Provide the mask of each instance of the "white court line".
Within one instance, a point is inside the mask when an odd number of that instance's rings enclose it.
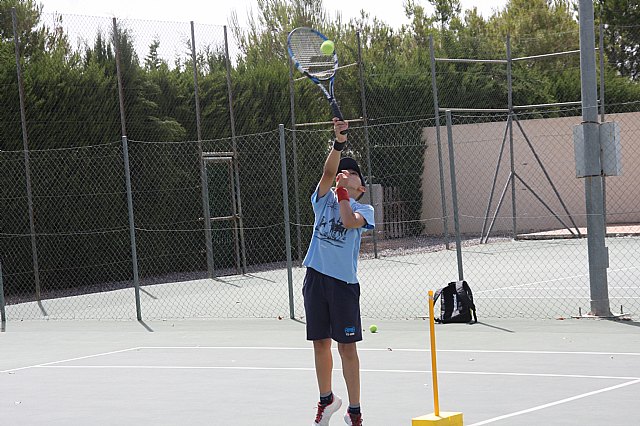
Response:
[[[62,363],[125,352],[136,350],[151,349],[177,350],[184,349],[204,349],[237,350],[296,350],[309,351],[313,349],[309,347],[258,347],[236,346],[143,346],[137,347],[72,358],[40,364],[10,369],[0,371],[0,374],[32,368],[41,367]],[[449,349],[438,349],[437,352],[482,353],[509,354],[530,354],[535,355],[539,354],[560,355],[597,355],[620,356],[640,356],[640,353],[610,352],[588,352],[554,351],[521,351],[497,350]],[[392,350],[380,348],[357,348],[361,352],[413,352],[420,353],[431,352],[427,349],[393,348]]]
[[[549,283],[571,279],[584,277],[588,277],[588,274],[581,274],[579,275],[571,276],[558,278],[554,279],[540,281],[536,281],[513,286],[502,287],[484,290],[476,290],[475,293],[484,293],[488,292],[504,290],[509,289],[517,289],[523,287],[539,284]]]
[[[538,281],[531,282],[513,286],[501,287],[491,289],[481,290],[476,290],[475,293],[479,294],[483,293],[499,291],[509,289],[517,289],[523,287],[539,284],[543,284],[577,278],[589,277],[587,273],[573,276],[563,277],[554,279]],[[627,268],[609,269],[609,272],[616,272],[628,270],[633,269],[637,269],[637,267],[629,267]]]
[[[128,369],[151,370],[232,370],[255,371],[315,371],[315,368],[307,367],[263,367],[241,366],[161,366],[139,365],[83,365],[79,366],[71,365],[43,365],[36,368],[59,369]],[[486,375],[505,376],[528,377],[567,378],[603,379],[616,380],[640,380],[640,377],[614,376],[588,375],[555,374],[549,373],[524,373],[502,372],[448,371],[440,371],[439,369],[438,374],[469,375]],[[361,369],[360,372],[379,373],[408,373],[431,374],[430,370],[385,369],[384,369]],[[334,368],[334,371],[343,371],[339,368]]]
[[[614,352],[601,352],[573,351],[526,351],[504,350],[437,350],[437,352],[460,352],[467,353],[471,352],[476,353],[488,353],[521,354],[540,354],[563,355],[606,355],[629,356],[640,356],[640,353]],[[425,350],[423,351],[429,352],[429,350]]]
[[[577,290],[585,290],[584,286],[576,286],[572,287],[564,286],[560,286],[556,287],[529,287],[517,289],[518,290]],[[609,286],[609,289],[623,290],[627,290],[631,289],[636,290],[640,289],[640,286]],[[511,290],[511,288],[505,287],[489,290],[485,290],[484,292],[499,290]],[[583,297],[582,295],[578,297]]]
[[[437,349],[437,352],[486,353],[509,354],[531,354],[536,355],[540,354],[563,355],[599,355],[636,356],[640,356],[640,353],[616,352],[573,351],[536,351],[514,350],[486,350],[464,349]],[[313,347],[268,347],[246,346],[142,346],[134,349],[151,349],[177,350],[184,349],[243,350],[263,350],[267,351],[274,350],[281,350],[285,351],[292,350],[312,351]],[[408,348],[358,348],[358,352],[430,352],[430,349]],[[338,350],[334,346],[332,350]]]
[[[10,369],[0,371],[0,374],[18,371],[26,369],[41,367],[49,366],[55,364],[74,361],[96,357],[109,355],[135,350],[141,348],[135,347],[131,348],[113,351],[84,356],[66,359],[45,363],[34,365]]]
[[[526,283],[521,284],[513,286],[501,287],[492,289],[480,290],[476,291],[476,293],[483,293],[508,289],[517,289],[523,287],[539,284],[543,284],[577,278],[588,277],[588,274],[579,274],[581,275],[570,276],[547,280],[537,281]],[[614,272],[623,271],[631,269],[638,269],[635,267],[628,268],[610,269],[609,272]]]
[[[594,391],[578,395],[546,404],[500,416],[496,417],[469,425],[470,426],[479,426],[491,423],[497,421],[543,409],[575,400],[624,387],[640,383],[640,379]]]

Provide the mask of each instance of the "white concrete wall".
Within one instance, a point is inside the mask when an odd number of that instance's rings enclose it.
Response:
[[[457,185],[461,232],[467,234],[479,234],[482,228],[505,129],[506,122],[476,124],[462,124],[453,126]],[[584,179],[576,178],[572,128],[581,122],[581,117],[522,120],[521,125],[575,222],[579,226],[586,226],[584,187]],[[606,116],[606,121],[617,121],[621,128],[622,162],[622,176],[606,178],[607,204],[607,223],[640,222],[640,113],[626,113]],[[423,138],[426,144],[422,185],[423,195],[423,209],[422,214],[427,234],[443,234],[443,222],[433,218],[442,218],[442,210],[435,127],[423,129]],[[515,171],[549,206],[567,225],[571,223],[515,121],[513,126]],[[533,231],[562,228],[561,224],[535,197],[525,185],[516,180],[516,205],[517,227],[519,233]],[[441,132],[447,212],[449,229],[453,232],[453,215],[446,127],[442,126]],[[510,171],[509,140],[507,136],[489,216],[493,216]],[[512,227],[512,214],[511,189],[509,185],[493,231],[511,232]]]
[[[373,188],[373,199],[374,203],[371,203],[371,195],[369,191],[369,185],[367,184],[367,191],[362,197],[359,201],[360,203],[373,205],[374,209],[374,216],[376,224],[376,234],[382,237],[384,228],[383,223],[384,219],[383,204],[383,192],[381,184],[375,184],[371,185]],[[370,231],[365,231],[365,236],[371,233]]]

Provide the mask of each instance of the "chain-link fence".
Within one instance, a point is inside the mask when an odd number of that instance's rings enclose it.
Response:
[[[589,297],[589,282],[586,233],[585,182],[575,177],[572,130],[581,120],[580,116],[558,117],[556,112],[538,112],[533,119],[530,114],[513,115],[513,150],[509,145],[509,121],[482,123],[473,115],[453,115],[452,136],[454,143],[458,207],[461,234],[466,238],[486,243],[463,251],[464,277],[477,282],[477,292],[490,315],[529,316],[534,312],[543,317],[578,315],[581,309],[586,313]],[[622,237],[637,233],[638,208],[632,207],[623,221],[610,218],[608,245],[611,256],[609,274],[609,294],[612,306],[633,309],[638,288],[627,283],[637,278],[637,237]],[[607,179],[619,185],[635,186],[636,176],[626,174]],[[624,128],[622,140],[634,140],[638,125],[625,126],[620,122]],[[607,198],[609,207],[628,200],[609,192]],[[631,153],[624,161],[635,162]],[[633,114],[628,120],[638,119],[638,114]],[[430,136],[433,141],[435,130],[431,129]]]
[[[64,16],[44,16],[42,27],[48,29],[40,52],[32,40],[38,33],[18,25],[22,46],[19,71],[15,60],[13,38],[1,40],[1,222],[0,237],[1,281],[8,319],[45,318],[296,317],[304,316],[301,294],[304,269],[301,265],[314,230],[310,199],[330,147],[329,107],[314,85],[290,72],[284,51],[267,65],[239,50],[231,36],[242,29],[175,23]],[[576,177],[572,129],[580,122],[580,65],[576,52],[549,52],[549,46],[561,44],[569,51],[579,46],[576,27],[543,37],[483,35],[414,40],[408,49],[376,46],[373,36],[342,47],[343,68],[337,72],[336,94],[351,125],[347,154],[357,159],[369,185],[366,200],[376,208],[376,230],[364,233],[359,271],[363,316],[411,319],[425,315],[426,293],[464,275],[474,289],[480,316],[545,318],[574,315],[589,309],[589,275],[584,182]],[[611,311],[639,312],[640,205],[634,194],[638,185],[640,90],[632,67],[626,70],[609,42],[599,70],[601,119],[618,122],[621,128],[623,175],[605,178],[609,254],[608,283]],[[445,119],[445,109],[452,110],[450,126]],[[286,126],[281,140],[278,123]]]

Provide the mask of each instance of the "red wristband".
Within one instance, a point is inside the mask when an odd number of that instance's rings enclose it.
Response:
[[[338,187],[337,189],[336,187],[336,192],[339,202],[343,201],[344,200],[348,201],[350,200],[349,196],[348,191],[346,188],[342,187]]]

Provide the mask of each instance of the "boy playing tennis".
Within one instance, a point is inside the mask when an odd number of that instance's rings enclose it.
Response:
[[[314,426],[329,424],[330,417],[341,407],[342,400],[332,393],[332,339],[338,342],[338,350],[341,357],[343,373],[348,392],[349,408],[343,419],[349,425],[362,425],[360,406],[360,370],[356,344],[362,337],[359,301],[360,291],[357,275],[357,262],[363,228],[374,229],[374,211],[372,206],[356,202],[365,193],[365,181],[355,160],[347,157],[341,159],[341,152],[346,144],[347,136],[342,134],[349,126],[346,122],[333,118],[335,137],[331,151],[325,162],[322,176],[316,189],[311,198],[315,217],[313,234],[308,251],[303,263],[307,268],[303,288],[304,303],[306,316],[307,340],[313,341],[316,373],[320,395]],[[335,178],[336,188],[332,188]]]

